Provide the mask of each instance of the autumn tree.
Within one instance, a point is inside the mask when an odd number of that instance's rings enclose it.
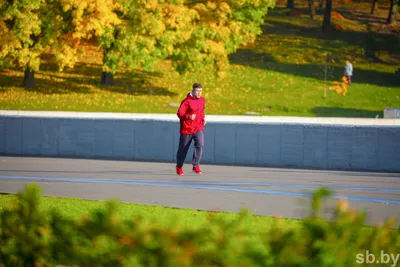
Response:
[[[113,75],[120,66],[134,67],[138,66],[150,70],[156,62],[169,59],[179,73],[210,67],[221,74],[228,64],[228,55],[236,51],[238,47],[254,41],[257,35],[262,32],[260,27],[269,7],[273,7],[273,0],[222,1],[218,0],[210,1],[156,0],[146,1],[142,0],[124,0],[120,2],[123,7],[120,16],[123,23],[117,27],[109,30],[100,38],[100,44],[104,50],[104,60],[102,78],[102,84],[113,84]]]
[[[93,35],[102,35],[104,30],[119,22],[112,9],[117,8],[117,5],[111,0],[90,0],[86,1],[70,0],[16,0],[12,1],[0,1],[0,28],[3,35],[0,42],[0,66],[14,66],[24,69],[24,88],[35,88],[34,72],[40,69],[41,56],[46,53],[53,54],[61,70],[66,66],[72,67],[77,60],[76,54],[80,40],[84,38],[89,38]]]
[[[34,87],[33,70],[36,70],[39,66],[40,62],[39,57],[43,48],[39,39],[39,35],[41,34],[41,18],[40,13],[42,0],[22,0],[18,1],[0,1],[0,29],[2,33],[2,37],[0,43],[0,64],[3,66],[17,65],[23,67],[25,71],[24,82],[26,87]],[[3,60],[7,57],[8,61]]]
[[[138,67],[148,70],[152,69],[155,63],[164,60],[174,53],[175,46],[189,38],[193,28],[193,24],[196,15],[195,11],[184,5],[183,1],[175,0],[152,0],[148,1],[144,0],[120,0],[121,12],[117,13],[122,22],[120,25],[106,30],[100,37],[100,45],[103,49],[103,69],[101,77],[101,84],[113,85],[114,81],[113,75],[115,74],[119,67],[124,66],[131,68]]]
[[[190,37],[183,43],[178,45],[176,52],[173,56],[176,68],[179,70],[191,70],[198,68],[212,67],[221,75],[229,64],[228,55],[236,52],[238,48],[254,42],[257,36],[262,33],[261,25],[262,25],[269,8],[273,7],[275,2],[271,0],[250,0],[244,1],[230,0],[224,1],[215,0],[211,1],[196,1],[192,8],[197,12],[198,16],[195,22],[195,26]]]

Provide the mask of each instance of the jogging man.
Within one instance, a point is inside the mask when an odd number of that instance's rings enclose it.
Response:
[[[177,161],[176,170],[177,175],[184,175],[182,167],[184,163],[186,156],[193,139],[194,141],[194,151],[192,160],[193,170],[196,174],[201,174],[202,172],[199,166],[203,152],[204,144],[204,137],[205,115],[204,110],[206,101],[202,96],[202,84],[196,83],[192,85],[192,90],[182,102],[178,110],[177,115],[180,120],[180,136],[179,145],[176,158]]]

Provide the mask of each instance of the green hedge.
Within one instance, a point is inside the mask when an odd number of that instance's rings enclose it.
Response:
[[[139,219],[119,221],[115,215],[119,204],[115,201],[108,201],[107,208],[83,217],[73,219],[63,217],[54,210],[40,211],[41,189],[35,185],[30,185],[17,195],[16,201],[0,211],[0,263],[7,267],[32,266],[141,266],[302,266],[334,267],[345,266],[372,266],[366,262],[365,253],[370,254],[369,259],[381,260],[381,253],[385,253],[384,262],[374,266],[393,266],[394,262],[390,255],[396,256],[400,251],[400,239],[399,230],[394,228],[394,220],[389,220],[385,225],[374,227],[365,227],[365,214],[348,210],[345,202],[341,201],[335,209],[331,223],[319,215],[321,200],[331,193],[321,188],[313,196],[313,213],[303,221],[301,227],[292,228],[280,227],[280,220],[262,234],[244,226],[243,219],[251,215],[243,211],[237,221],[229,222],[212,219],[199,229],[187,230],[177,228],[172,225],[168,228],[145,224]],[[365,264],[359,264],[363,259]]]

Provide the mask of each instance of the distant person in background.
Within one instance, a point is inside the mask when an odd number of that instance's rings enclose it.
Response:
[[[347,79],[348,84],[351,85],[351,80],[353,73],[353,67],[349,60],[346,60],[345,63],[346,64],[344,70],[344,75]]]

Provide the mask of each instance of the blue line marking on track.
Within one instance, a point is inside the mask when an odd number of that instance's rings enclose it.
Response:
[[[217,181],[195,180],[128,180],[110,179],[106,180],[117,182],[136,182],[147,183],[150,185],[155,184],[174,184],[178,183],[180,184],[185,183],[204,185],[235,186],[255,186],[278,187],[282,187],[305,188],[316,189],[322,187],[330,189],[343,189],[359,191],[371,191],[394,192],[400,192],[400,188],[393,188],[371,187],[355,187],[351,186],[329,185],[325,185],[299,184],[270,183],[260,182],[221,182]],[[37,179],[48,178],[52,179],[56,181],[60,179],[66,179],[71,182],[75,181],[77,179],[84,179],[84,182],[90,182],[105,179],[91,178],[56,178],[40,176],[29,176],[7,175],[0,175],[0,178],[7,179],[7,178],[26,179]]]
[[[36,176],[26,176],[4,175],[0,175],[0,179],[32,180],[40,181],[61,182],[99,183],[114,184],[139,185],[148,186],[170,187],[177,188],[184,188],[210,190],[252,193],[256,193],[276,195],[283,195],[303,197],[311,197],[313,194],[308,193],[284,191],[278,190],[254,189],[249,188],[225,187],[222,185],[250,185],[267,186],[313,188],[318,188],[319,186],[312,185],[290,184],[257,183],[245,182],[223,182],[201,181],[164,180],[127,180],[109,179],[87,178],[59,178]],[[400,205],[400,200],[393,200],[376,198],[332,195],[330,198],[339,199],[344,199],[356,201],[370,202],[394,204]],[[366,190],[379,191],[383,191],[400,192],[400,189],[390,188],[373,188],[359,187],[337,186],[324,186],[325,188],[338,189]],[[191,184],[185,184],[185,182],[191,182]]]
[[[182,183],[189,183],[194,184],[192,183],[208,184],[224,186],[229,186],[233,185],[242,186],[259,186],[278,187],[282,187],[305,188],[309,188],[316,189],[322,186],[307,184],[293,184],[271,183],[249,182],[218,182],[214,181],[184,180],[134,180],[134,181],[150,183],[161,183],[172,184],[177,182]],[[366,187],[339,186],[333,185],[334,186],[325,185],[323,187],[331,189],[344,189],[360,191],[372,191],[395,192],[400,192],[400,188],[396,188]]]

